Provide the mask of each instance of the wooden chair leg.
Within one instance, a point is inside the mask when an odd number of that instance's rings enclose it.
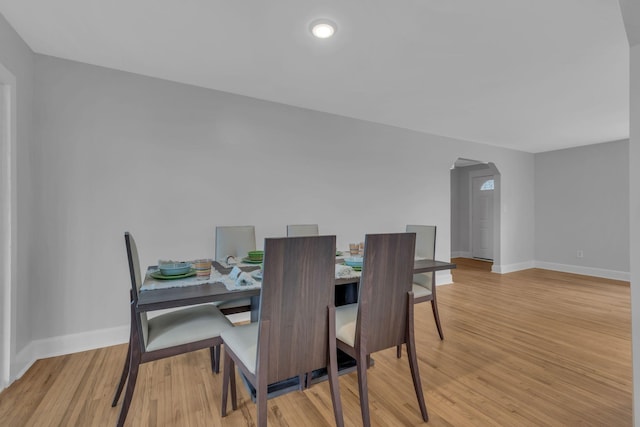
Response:
[[[362,418],[364,427],[370,427],[370,419],[368,399],[367,368],[368,369],[368,355],[358,354],[356,363],[357,365],[357,370],[359,390],[361,410]]]
[[[428,421],[428,415],[420,379],[416,352],[413,319],[413,298],[409,298],[409,306],[407,312],[407,323],[406,342],[410,368],[417,399],[419,404],[423,420],[426,422]]]
[[[310,387],[311,385],[311,372],[307,372],[309,373],[298,375],[299,385],[300,390],[302,391]]]
[[[215,346],[210,348],[211,360],[212,372],[218,374],[220,369],[220,365],[221,351],[220,352],[221,345],[219,344]]]
[[[225,352],[225,358],[223,372],[223,383],[221,401],[221,416],[224,417],[227,415],[227,399],[228,395],[230,378],[235,377],[234,366],[233,361],[227,352]],[[231,380],[232,384],[231,383],[232,391],[231,389],[232,397],[232,407],[234,411],[236,409],[235,394],[235,380]]]
[[[131,310],[130,333],[126,357],[124,366],[118,386],[112,402],[112,407],[115,407],[117,404],[125,383],[128,376],[131,358],[132,345],[136,344],[134,340],[138,337],[134,332],[135,319],[133,310]],[[134,291],[130,290],[130,306],[133,307],[133,292]]]
[[[335,307],[329,307],[328,314],[329,346],[328,344],[329,360],[329,366],[327,366],[328,376],[335,419],[337,427],[344,427],[344,422],[340,394],[338,375],[337,348],[335,333]],[[308,382],[310,385],[310,378]]]
[[[230,369],[230,374],[231,394],[232,408],[234,411],[237,410],[237,397],[236,378],[235,365],[233,360],[231,360],[230,363],[231,368]]]
[[[440,339],[443,340],[444,338],[438,312],[437,302],[434,298],[431,302],[434,319],[436,324]]]
[[[266,381],[258,381],[258,384],[256,384],[256,395],[257,417],[257,427],[267,427],[267,386]]]
[[[122,427],[126,419],[135,388],[137,377],[139,369],[140,359],[140,353],[133,348],[132,347],[128,379],[126,389],[122,406],[117,423],[117,427]]]
[[[127,353],[124,366],[119,383],[112,402],[112,407],[115,407],[117,404],[125,383],[129,373],[130,360],[131,354],[131,337],[128,346]]]
[[[257,427],[267,427],[267,400],[268,380],[267,376],[268,372],[269,355],[268,348],[266,345],[269,341],[271,335],[270,326],[270,320],[260,320],[260,342],[257,351],[257,367],[263,367],[263,369],[257,369],[256,376],[254,384],[256,392],[257,420]]]

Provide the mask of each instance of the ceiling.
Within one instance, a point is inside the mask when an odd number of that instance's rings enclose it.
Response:
[[[409,129],[520,150],[532,153],[629,138],[629,52],[618,0],[344,0],[307,2],[298,0],[106,0],[0,0],[0,12],[35,52],[77,61]],[[313,39],[309,30],[310,21],[326,17],[339,25],[335,37],[325,40]]]

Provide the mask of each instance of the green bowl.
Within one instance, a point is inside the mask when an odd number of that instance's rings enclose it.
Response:
[[[158,267],[162,275],[166,276],[170,276],[181,275],[189,272],[191,268],[191,264],[184,262],[175,263],[163,264]]]
[[[253,261],[260,261],[262,260],[264,255],[264,251],[260,250],[255,250],[257,251],[249,251],[248,254],[248,258]]]

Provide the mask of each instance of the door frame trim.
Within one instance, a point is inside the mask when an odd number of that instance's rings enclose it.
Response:
[[[15,360],[16,326],[16,307],[17,299],[16,295],[17,247],[17,207],[16,140],[17,119],[16,78],[4,65],[0,63],[0,89],[2,93],[1,102],[3,102],[2,115],[1,119],[5,125],[0,135],[0,151],[2,155],[0,159],[0,249],[0,290],[2,306],[2,326],[0,330],[1,347],[0,362],[0,390],[6,388],[14,378],[12,367]]]

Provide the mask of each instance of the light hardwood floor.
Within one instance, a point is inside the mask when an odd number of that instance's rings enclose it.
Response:
[[[439,341],[428,302],[416,306],[416,335],[420,370],[431,426],[578,426],[628,426],[632,424],[632,378],[630,340],[630,292],[628,283],[536,269],[502,275],[489,273],[487,263],[456,259],[460,269],[454,271],[455,284],[438,287],[439,305],[445,340]],[[114,426],[120,407],[111,408],[110,403],[127,348],[122,345],[37,361],[29,371],[0,395],[0,426]],[[211,374],[207,350],[142,365],[127,422],[130,426],[237,426],[254,425],[256,409],[243,388],[239,386],[239,408],[224,419],[220,418],[221,375]],[[374,354],[375,366],[369,370],[369,393],[372,424],[376,426],[410,426],[423,424],[413,389],[406,353],[398,361],[394,348]],[[273,426],[317,426],[334,425],[328,385],[322,382],[303,392],[294,392],[268,401],[269,424]],[[339,377],[346,426],[361,426],[356,373]]]

